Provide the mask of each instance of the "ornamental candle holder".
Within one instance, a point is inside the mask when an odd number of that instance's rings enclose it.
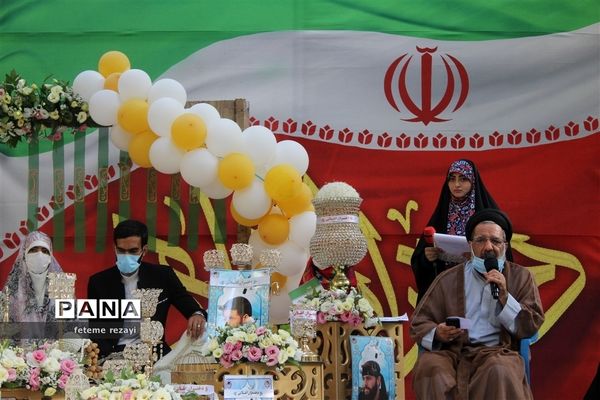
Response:
[[[48,297],[51,299],[75,299],[75,288],[76,274],[72,273],[56,272],[48,272]]]
[[[298,341],[300,345],[299,347],[302,354],[301,359],[302,362],[317,362],[321,361],[321,357],[312,351],[308,345],[308,342],[316,337],[316,320],[317,310],[305,304],[299,304],[297,305],[293,305],[290,312],[290,327],[292,336]]]
[[[362,260],[367,250],[366,240],[359,227],[359,208],[362,200],[354,188],[344,182],[333,182],[322,187],[313,200],[313,203],[317,217],[317,224],[315,233],[310,242],[310,252],[316,265],[323,268],[333,266],[335,273],[330,285],[332,289],[348,290],[350,283],[346,275],[345,269],[356,264]]]
[[[225,264],[225,255],[223,251],[215,249],[211,249],[204,252],[203,259],[206,271],[210,271],[212,269],[223,268]]]
[[[80,368],[77,368],[69,377],[65,385],[64,392],[65,390],[65,400],[80,400],[79,394],[90,387],[89,378],[84,374]]]
[[[246,270],[251,269],[252,263],[253,251],[252,246],[242,243],[236,243],[231,246],[230,253],[233,265],[237,266],[241,270]]]
[[[151,289],[137,289],[133,290],[132,295],[135,299],[140,299],[141,305],[141,316],[143,320],[140,324],[140,338],[142,343],[134,343],[134,345],[145,345],[147,349],[146,351],[141,350],[139,346],[134,347],[128,351],[126,346],[124,353],[125,358],[131,361],[135,365],[145,365],[144,372],[151,377],[154,363],[158,360],[160,353],[162,353],[162,339],[164,332],[164,327],[160,321],[152,321],[151,318],[156,312],[159,297],[163,289],[149,288]],[[140,350],[140,354],[135,354],[136,350]]]

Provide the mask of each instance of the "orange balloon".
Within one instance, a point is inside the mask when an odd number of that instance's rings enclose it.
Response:
[[[239,153],[230,153],[223,158],[219,163],[218,170],[218,177],[223,186],[235,190],[243,189],[251,185],[254,178],[255,170],[254,166],[251,160],[247,155]]]
[[[121,73],[126,71],[130,69],[131,65],[129,60],[127,56],[123,53],[119,51],[109,51],[102,55],[99,61],[98,66],[98,70],[105,78],[114,73]]]
[[[275,282],[278,286],[278,289],[281,290],[286,285],[288,277],[278,272],[272,272],[271,275],[271,285],[275,284]]]
[[[150,147],[154,142],[159,137],[151,131],[149,130],[134,136],[130,142],[128,150],[130,158],[133,162],[141,167],[146,168],[152,167],[149,156]]]
[[[119,108],[117,117],[119,125],[126,131],[133,134],[136,134],[150,129],[148,121],[148,112],[149,106],[146,100],[136,99],[131,99],[124,102]]]
[[[279,245],[286,241],[289,235],[289,221],[285,216],[278,214],[270,214],[262,218],[262,219],[258,225],[258,232],[263,241],[272,245]]]
[[[302,189],[302,179],[300,175],[292,165],[286,164],[280,164],[270,169],[265,176],[264,185],[267,194],[273,199],[278,202],[292,199],[298,195]]]
[[[230,211],[234,220],[239,224],[243,226],[252,227],[258,225],[261,220],[264,216],[259,217],[261,218],[253,219],[249,219],[242,216],[235,209],[233,205],[233,201],[230,204]]]
[[[184,150],[190,150],[202,147],[205,141],[207,132],[206,125],[201,117],[191,113],[184,113],[175,119],[171,126],[171,136],[174,144],[178,147]]]
[[[115,72],[106,77],[104,84],[104,89],[112,90],[113,91],[118,92],[118,82],[121,75],[121,73],[119,72]]]
[[[314,207],[312,203],[313,195],[309,187],[304,183],[302,183],[302,187],[298,195],[290,199],[286,199],[278,201],[277,204],[288,219],[296,215],[306,211],[314,211]]]

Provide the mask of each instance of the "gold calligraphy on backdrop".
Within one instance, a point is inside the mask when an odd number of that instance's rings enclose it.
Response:
[[[514,233],[511,242],[512,249],[531,259],[541,263],[540,265],[527,267],[533,274],[538,287],[545,283],[554,279],[557,266],[574,270],[579,275],[551,306],[545,312],[546,319],[537,335],[540,339],[554,325],[574,301],[584,288],[586,280],[586,276],[582,263],[574,256],[565,252],[539,247],[528,243],[530,237],[522,234]],[[379,249],[379,243],[383,240],[376,228],[361,211],[359,221],[360,227],[367,240],[368,253],[382,288],[384,296],[379,298],[367,285],[372,282],[364,275],[357,273],[358,288],[370,302],[378,315],[383,315],[384,305],[388,308],[392,316],[399,315],[397,296],[402,294],[396,292],[393,286],[384,260]],[[187,273],[175,271],[182,282],[190,292],[206,298],[208,294],[208,284],[197,277],[194,263],[189,253],[182,247],[169,245],[166,241],[156,238],[155,250],[162,265],[169,265],[167,258],[173,259],[185,266]],[[212,237],[215,248],[225,253],[225,268],[231,268],[225,245],[215,242],[215,229],[216,215],[210,199],[200,192],[200,204]],[[411,221],[411,213],[418,210],[418,203],[410,199],[405,206],[403,213],[393,208],[387,210],[387,220],[398,222],[406,234],[410,233]],[[395,261],[410,267],[410,260],[414,249],[403,244],[398,244]],[[417,358],[418,349],[416,344],[405,354],[404,376],[411,371]],[[165,197],[162,204],[178,214],[182,235],[185,231],[185,216],[181,208],[172,206],[172,199]],[[406,294],[408,302],[414,309],[417,295],[414,288],[409,287]],[[317,187],[309,177],[305,177],[305,181],[315,194]],[[121,219],[116,213],[112,217],[114,227]]]

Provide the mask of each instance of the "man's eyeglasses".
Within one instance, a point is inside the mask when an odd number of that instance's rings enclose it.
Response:
[[[480,245],[484,244],[489,240],[492,244],[494,246],[498,247],[502,246],[505,242],[505,240],[495,237],[489,238],[484,236],[480,236],[473,239],[473,242]]]

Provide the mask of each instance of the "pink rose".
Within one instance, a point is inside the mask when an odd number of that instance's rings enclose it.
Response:
[[[39,390],[40,386],[40,369],[38,368],[32,368],[30,372],[28,383],[31,388],[31,390],[35,391]]]
[[[322,324],[326,323],[326,318],[324,313],[322,312],[318,312],[317,315],[317,322],[318,324]]]
[[[359,326],[362,322],[362,318],[358,315],[354,314],[351,317],[350,324],[355,327]]]
[[[65,374],[70,375],[74,370],[77,366],[77,364],[71,359],[66,358],[61,361],[60,364],[61,371]]]
[[[243,356],[243,354],[241,350],[234,350],[231,354],[231,360],[234,361],[239,361]]]
[[[234,344],[234,351],[239,350],[241,350],[243,346],[243,345],[241,341],[239,341]]]
[[[123,400],[132,400],[133,398],[133,392],[129,391],[123,394]]]
[[[259,347],[253,346],[248,349],[248,352],[247,357],[250,362],[256,362],[260,360],[262,356],[262,351]]]
[[[340,316],[340,320],[343,322],[349,322],[352,318],[352,313],[349,311],[344,311]]]
[[[223,344],[223,350],[224,354],[228,354],[232,353],[235,349],[235,345],[233,343],[227,342]]]
[[[66,385],[69,378],[69,376],[68,374],[65,374],[61,375],[58,381],[58,385],[60,389],[64,389]]]
[[[39,364],[40,364],[47,358],[46,354],[44,350],[39,349],[34,351],[31,354],[33,360]]]
[[[265,356],[266,354],[268,358],[274,357],[277,358],[277,357],[279,353],[279,349],[277,346],[273,345],[269,346],[265,349]]]
[[[15,369],[13,368],[9,368],[7,371],[7,381],[11,382],[12,381],[16,380],[17,374]]]
[[[275,357],[268,357],[266,363],[267,366],[274,366],[278,364],[278,360],[277,356],[273,356]]]
[[[219,360],[221,365],[226,368],[228,368],[232,366],[233,364],[233,362],[232,362],[229,354],[223,354],[220,358]]]
[[[257,328],[255,332],[256,334],[256,335],[260,336],[264,334],[266,332],[266,328],[263,326],[261,326]]]

